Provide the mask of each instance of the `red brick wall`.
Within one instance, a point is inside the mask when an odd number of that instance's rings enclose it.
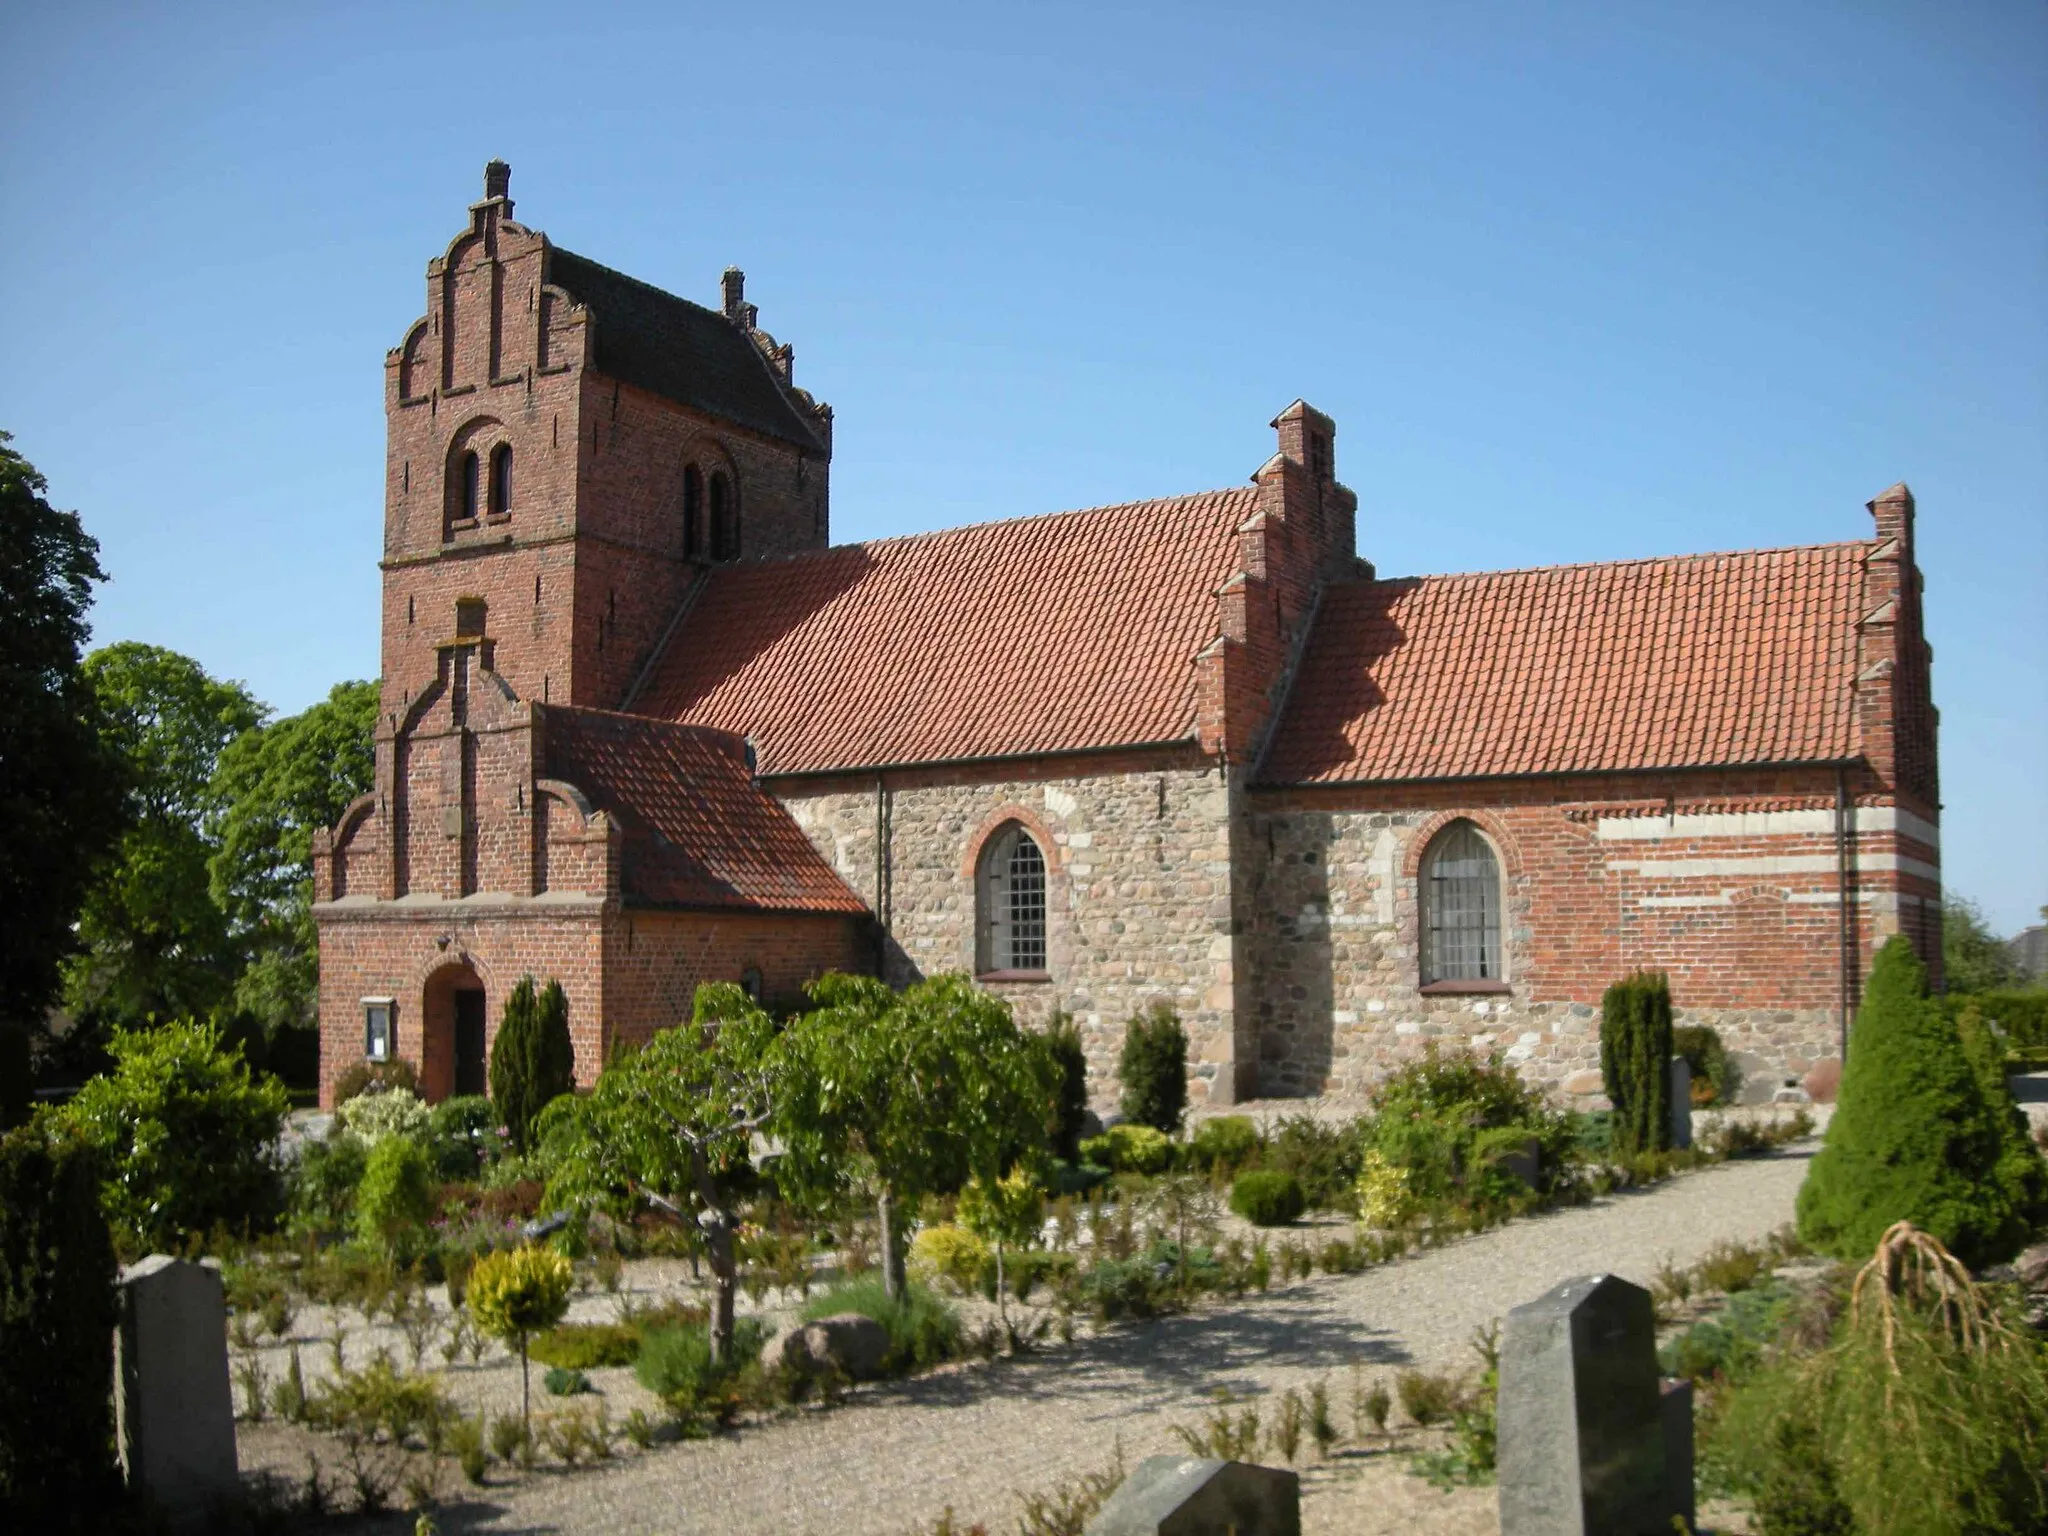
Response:
[[[790,914],[688,913],[642,911],[626,913],[607,930],[605,995],[607,1024],[614,1040],[642,1043],[656,1030],[689,1019],[697,987],[709,981],[739,982],[750,968],[761,974],[764,1003],[775,1009],[801,1004],[803,984],[830,970],[852,972],[868,969],[872,946],[860,941],[860,919]]]

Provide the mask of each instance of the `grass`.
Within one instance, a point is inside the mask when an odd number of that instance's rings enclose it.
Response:
[[[962,1348],[962,1332],[957,1312],[924,1286],[906,1282],[900,1300],[889,1299],[882,1281],[875,1277],[863,1277],[843,1282],[809,1301],[801,1314],[806,1323],[841,1313],[856,1313],[881,1323],[890,1335],[889,1371],[898,1373],[924,1369],[957,1356]]]

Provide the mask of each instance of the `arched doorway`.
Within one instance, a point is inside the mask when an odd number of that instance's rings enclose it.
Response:
[[[425,981],[421,1005],[422,1037],[421,1091],[427,1102],[438,1102],[452,1095],[482,1095],[487,1093],[486,996],[482,980],[467,961],[455,961],[436,970]]]

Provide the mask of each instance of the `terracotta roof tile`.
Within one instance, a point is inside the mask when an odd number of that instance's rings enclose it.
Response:
[[[1188,740],[1195,730],[1194,656],[1218,631],[1214,592],[1237,565],[1237,527],[1255,508],[1256,489],[1249,487],[837,547],[786,560],[717,568],[671,640],[635,711],[746,734],[755,742],[764,775]]]
[[[582,708],[545,706],[544,717],[546,775],[572,783],[621,822],[625,830],[623,884],[630,905],[857,913],[867,910],[778,802],[755,785],[745,760],[745,743],[730,734]]]
[[[1262,775],[1270,783],[1424,779],[1840,759],[1855,755],[1849,705],[1866,542],[1592,565],[1338,584],[1327,590]]]

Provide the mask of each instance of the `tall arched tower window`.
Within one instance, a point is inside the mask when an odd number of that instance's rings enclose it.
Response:
[[[1044,972],[1047,968],[1046,865],[1041,848],[1022,826],[1012,822],[991,839],[983,852],[977,884],[977,969],[983,972],[1000,971]]]
[[[1499,866],[1491,847],[1473,822],[1460,820],[1447,825],[1432,841],[1421,862],[1420,890],[1423,982],[1504,981],[1500,914],[1501,906]]]
[[[737,558],[739,551],[739,534],[736,508],[733,504],[730,482],[724,472],[713,472],[709,482],[710,554],[712,560],[729,560]]]
[[[458,469],[459,479],[455,512],[456,519],[474,522],[478,518],[480,510],[481,467],[478,455],[473,451],[466,451],[461,457]]]
[[[492,515],[509,515],[512,501],[512,450],[510,445],[501,443],[491,451],[490,466],[489,507]]]
[[[686,559],[698,559],[703,551],[702,519],[703,515],[703,479],[701,471],[694,462],[685,466],[683,473],[682,494],[683,553]]]

